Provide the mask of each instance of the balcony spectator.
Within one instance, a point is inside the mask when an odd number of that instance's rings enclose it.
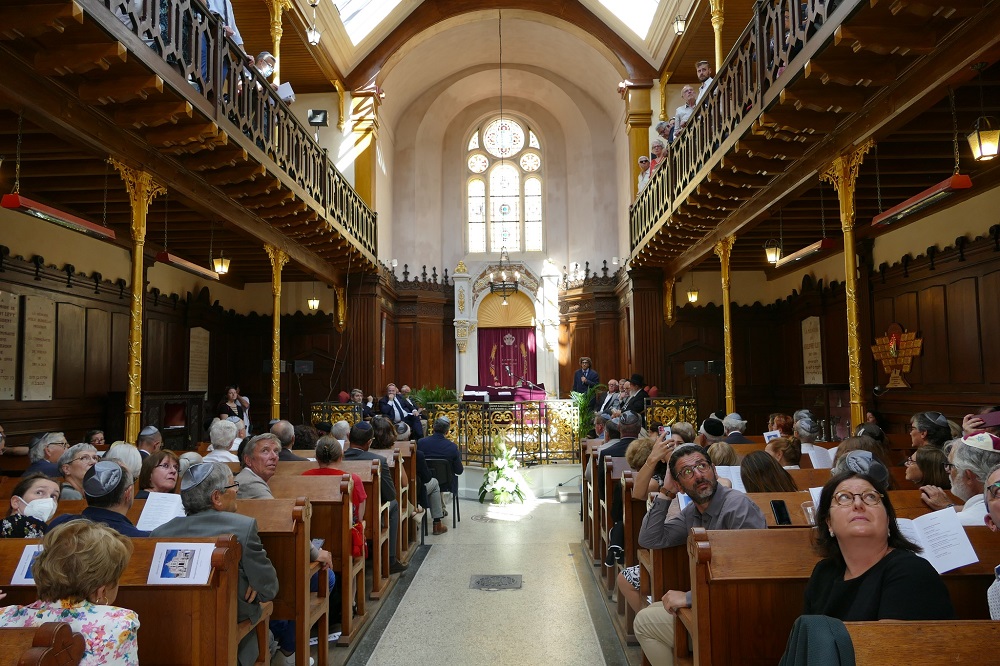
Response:
[[[701,84],[698,90],[696,103],[701,101],[702,98],[707,90],[711,85],[713,81],[713,71],[707,60],[703,60],[696,63],[696,74]]]
[[[693,113],[698,97],[692,85],[686,85],[682,88],[681,95],[685,103],[676,109],[677,132],[683,130]]]
[[[650,161],[650,174],[660,165],[664,158],[665,142],[661,139],[655,139],[650,146],[652,157]]]

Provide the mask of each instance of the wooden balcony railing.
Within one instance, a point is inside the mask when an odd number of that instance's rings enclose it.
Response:
[[[839,25],[864,3],[860,0],[809,0],[801,3],[797,0],[758,2],[753,19],[743,32],[695,109],[686,126],[667,147],[665,164],[656,171],[630,207],[630,243],[633,251],[639,248],[649,233],[678,207],[701,181],[705,174],[751,127],[753,123],[776,98],[796,73],[785,69],[800,53],[813,54],[829,39],[830,29],[819,31],[822,26]]]
[[[361,249],[376,257],[376,217],[330,160],[326,152],[255,68],[248,65],[246,57],[231,39],[224,37],[217,17],[209,13],[201,0],[77,0],[85,12],[117,36],[122,30],[130,32],[139,40],[123,38],[133,55],[171,84],[202,113],[235,136],[241,134],[248,138],[299,191],[300,196],[313,201],[323,210],[327,221],[335,225]]]

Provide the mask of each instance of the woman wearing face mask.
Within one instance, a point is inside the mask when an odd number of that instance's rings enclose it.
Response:
[[[0,538],[41,538],[48,530],[48,522],[55,513],[60,493],[59,485],[51,479],[41,474],[35,474],[22,479],[13,490],[10,500],[10,508],[6,517],[0,521]]]

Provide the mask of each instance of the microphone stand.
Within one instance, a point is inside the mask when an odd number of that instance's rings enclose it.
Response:
[[[545,391],[541,387],[526,378],[527,377],[519,376],[517,378],[519,382],[526,384],[530,389],[534,390]]]

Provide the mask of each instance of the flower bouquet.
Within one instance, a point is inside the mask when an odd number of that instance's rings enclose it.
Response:
[[[516,447],[508,447],[501,441],[495,441],[493,450],[494,456],[491,464],[487,469],[484,479],[479,491],[479,502],[483,503],[488,493],[492,493],[494,503],[501,505],[509,504],[516,499],[523,502],[524,495],[514,474],[519,465],[516,455]]]

